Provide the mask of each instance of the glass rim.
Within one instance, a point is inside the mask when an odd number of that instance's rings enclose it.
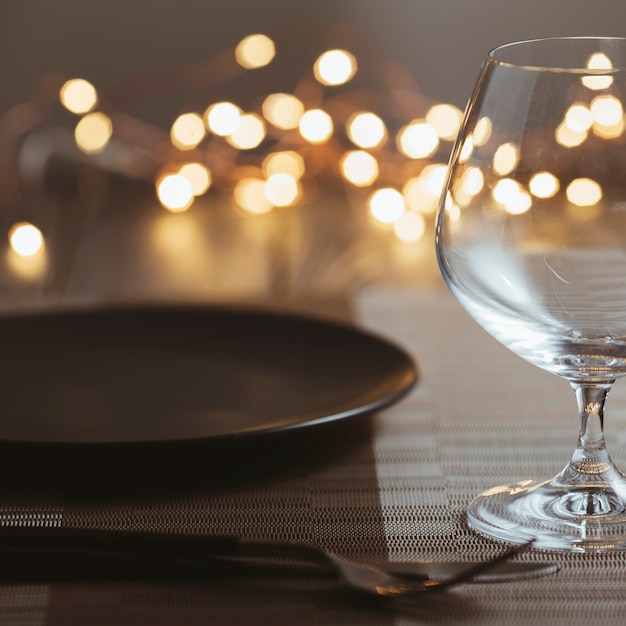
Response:
[[[500,53],[506,50],[550,42],[565,42],[582,41],[603,43],[616,42],[623,45],[626,54],[626,37],[614,36],[554,36],[514,41],[498,45],[489,50],[486,56],[487,61],[500,66],[535,71],[578,74],[583,75],[611,75],[626,71],[626,63],[603,69],[599,69],[580,66],[576,67],[565,67],[553,65],[534,63],[519,63],[499,58]]]

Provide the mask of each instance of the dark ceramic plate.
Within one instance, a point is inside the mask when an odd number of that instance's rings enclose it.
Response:
[[[401,398],[417,382],[417,368],[404,351],[385,340],[352,327],[319,319],[240,308],[160,305],[102,308],[3,317],[0,321],[0,376],[2,395],[0,422],[0,447],[44,449],[48,448],[141,447],[190,442],[226,442],[291,431],[369,413]]]

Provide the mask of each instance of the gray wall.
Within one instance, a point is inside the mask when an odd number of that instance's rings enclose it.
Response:
[[[0,10],[0,111],[20,100],[36,77],[49,70],[58,70],[84,76],[104,87],[139,67],[167,64],[173,65],[201,60],[252,32],[267,31],[294,20],[313,22],[331,20],[352,22],[369,33],[410,69],[426,94],[436,99],[463,105],[471,89],[484,52],[497,44],[513,40],[553,35],[626,35],[626,2],[622,0],[313,0],[306,2],[299,0],[2,0]]]

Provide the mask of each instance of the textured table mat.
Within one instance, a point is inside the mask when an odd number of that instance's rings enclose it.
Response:
[[[421,379],[415,390],[400,403],[370,418],[327,428],[290,449],[273,449],[213,474],[210,479],[117,491],[13,490],[7,475],[0,496],[1,523],[233,533],[256,537],[286,538],[318,544],[345,555],[371,560],[429,558],[476,560],[501,551],[501,545],[473,534],[465,524],[464,510],[472,497],[485,488],[523,478],[550,477],[566,463],[576,441],[575,399],[564,382],[525,363],[494,342],[465,315],[447,291],[421,292],[370,291],[359,297],[356,308],[361,324],[396,341],[413,354],[421,366]],[[340,591],[328,581],[266,579],[191,584],[89,583],[60,585],[0,586],[0,623],[17,625],[98,624],[334,624],[622,624],[626,613],[626,555],[569,555],[532,552],[519,557],[526,560],[558,560],[563,568],[557,575],[513,584],[470,585],[410,602],[375,603]],[[616,462],[624,463],[626,396],[618,382],[608,408],[608,442]]]

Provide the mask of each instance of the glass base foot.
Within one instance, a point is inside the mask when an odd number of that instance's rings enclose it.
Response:
[[[547,482],[524,481],[508,486],[496,487],[485,492],[472,501],[468,510],[468,519],[470,527],[482,534],[511,543],[524,543],[534,539],[533,548],[585,552],[626,551],[626,498],[608,485],[598,486],[585,486],[578,488],[563,485],[552,480]]]

